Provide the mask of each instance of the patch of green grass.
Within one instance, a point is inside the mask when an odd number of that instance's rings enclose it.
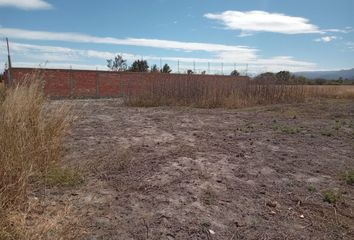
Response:
[[[341,194],[340,193],[333,190],[328,190],[323,192],[323,201],[327,202],[331,204],[335,204],[336,203],[340,200],[341,196]]]
[[[334,130],[339,131],[342,126],[340,122],[336,122],[333,128]]]
[[[345,179],[346,183],[350,185],[354,185],[354,169],[345,173]]]
[[[53,167],[52,169],[51,167],[45,177],[46,184],[50,186],[67,187],[73,187],[79,185],[83,183],[83,177],[76,171],[72,169],[67,168]]]
[[[316,188],[312,185],[309,185],[311,186],[307,186],[309,187],[307,188],[309,192],[316,192]]]

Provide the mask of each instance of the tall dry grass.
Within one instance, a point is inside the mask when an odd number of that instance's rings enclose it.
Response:
[[[349,99],[354,99],[354,85],[334,85],[336,86],[330,85],[306,85],[305,88],[306,96],[310,98],[310,97],[317,98],[330,98]]]
[[[288,103],[302,101],[305,97],[306,92],[302,86],[288,85],[281,85],[271,81],[256,81],[245,78],[241,79],[207,79],[193,78],[193,76],[187,76],[186,78],[177,80],[168,78],[161,80],[157,79],[147,80],[137,80],[126,82],[123,90],[126,94],[124,98],[125,103],[130,106],[170,106],[174,105],[181,106],[189,106],[207,108],[225,107],[234,108],[265,104],[280,103]]]
[[[125,104],[129,106],[144,107],[167,106],[186,106],[208,108],[215,108],[220,107],[235,108],[280,103],[291,103],[302,102],[310,98],[327,97],[354,98],[354,91],[345,91],[339,86],[324,88],[320,86],[311,86],[292,84],[280,84],[273,79],[269,79],[253,80],[245,78],[241,79],[234,78],[226,79],[196,78],[192,75],[179,79],[169,78],[166,75],[166,79],[130,80],[123,83],[122,90],[125,94],[124,99]]]
[[[4,99],[5,95],[5,86],[3,82],[0,82],[0,101],[1,103]]]
[[[7,89],[3,98],[0,99],[0,238],[6,236],[7,232],[11,237],[11,227],[7,231],[6,217],[10,211],[20,208],[26,203],[29,185],[31,176],[45,174],[49,167],[57,162],[60,158],[63,138],[72,120],[72,115],[68,106],[63,106],[55,109],[51,109],[47,107],[45,95],[44,97],[39,73],[38,72],[29,76],[18,84]]]

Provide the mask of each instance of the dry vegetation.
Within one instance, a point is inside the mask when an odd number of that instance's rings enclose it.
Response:
[[[57,165],[61,155],[62,142],[64,135],[68,128],[72,119],[71,111],[69,107],[65,105],[54,110],[49,110],[46,106],[46,100],[42,92],[40,77],[40,73],[35,73],[30,76],[21,84],[13,87],[7,90],[1,89],[0,114],[0,230],[0,239],[43,239],[43,234],[38,238],[38,233],[48,228],[50,224],[37,222],[39,218],[34,219],[37,227],[29,227],[25,225],[28,224],[27,217],[34,205],[37,209],[39,203],[30,199],[31,192],[30,188],[34,179],[47,179],[46,175],[53,167]]]
[[[145,239],[146,233],[156,237],[167,236],[177,239],[186,239],[191,236],[197,239],[212,239],[208,229],[216,230],[217,239],[234,239],[237,233],[250,239],[259,239],[264,232],[284,239],[286,232],[292,240],[299,235],[319,236],[325,228],[331,239],[353,235],[351,209],[353,205],[351,196],[354,174],[349,157],[353,152],[345,143],[353,134],[352,102],[325,103],[318,105],[306,103],[294,104],[293,109],[287,105],[272,106],[268,109],[238,110],[217,109],[210,111],[206,109],[174,109],[160,108],[156,110],[127,108],[119,105],[118,101],[108,100],[77,101],[77,108],[87,111],[87,118],[81,121],[68,139],[67,148],[67,159],[72,165],[85,166],[90,173],[85,186],[72,193],[72,188],[82,183],[83,179],[77,170],[63,166],[60,162],[62,155],[63,139],[73,119],[72,110],[65,101],[48,104],[42,92],[40,73],[35,73],[18,86],[5,90],[0,84],[0,240],[21,239],[83,239],[86,231],[81,225],[91,226],[88,230],[92,236],[112,238],[116,236],[137,239]],[[129,81],[124,87],[127,93],[123,101],[129,106],[186,106],[206,108],[235,108],[278,103],[299,103],[314,98],[354,98],[354,86],[321,86],[283,85],[267,81],[238,80],[204,81],[193,79],[192,75],[183,80],[171,80]],[[322,148],[311,155],[313,142]],[[338,164],[328,157],[332,155],[346,164]],[[46,190],[56,188],[55,193]],[[331,120],[340,117],[335,123]],[[242,205],[249,201],[250,206]]]
[[[317,97],[328,98],[347,99],[354,99],[354,86],[352,85],[339,85],[335,86],[331,85],[308,85],[304,87],[308,93],[307,94],[308,97]]]
[[[316,97],[343,98],[354,98],[354,87],[340,86],[319,86],[291,85],[279,84],[272,80],[229,79],[211,80],[206,80],[194,79],[192,75],[182,80],[167,79],[161,80],[148,80],[144,81],[138,80],[127,82],[124,87],[126,94],[124,98],[126,105],[131,106],[144,107],[167,106],[188,106],[206,108],[214,108],[218,107],[235,108],[269,104],[280,103],[294,103],[303,102],[307,99]]]

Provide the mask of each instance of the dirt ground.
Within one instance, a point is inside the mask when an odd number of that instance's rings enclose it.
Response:
[[[348,185],[344,179],[346,172],[354,168],[354,101],[336,100],[290,105],[276,105],[235,110],[220,109],[170,108],[126,108],[117,100],[107,99],[103,100],[69,100],[81,117],[75,124],[65,146],[64,163],[73,168],[79,168],[85,178],[84,184],[73,188],[52,188],[46,193],[48,201],[70,205],[71,215],[77,218],[79,225],[86,232],[76,239],[228,239],[354,239],[354,186]],[[335,204],[324,201],[325,191],[334,192]],[[53,106],[61,105],[64,101],[52,101]]]

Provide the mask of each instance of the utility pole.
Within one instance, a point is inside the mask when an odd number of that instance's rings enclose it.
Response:
[[[223,66],[223,61],[221,64],[221,74],[224,75]]]
[[[10,50],[9,45],[8,38],[6,38],[7,47],[8,55],[8,72],[7,70],[8,77],[8,81],[10,85],[11,83],[11,79],[12,81],[11,76],[11,70],[12,66],[11,61]]]
[[[180,73],[180,65],[179,58],[177,63],[178,67],[178,73]]]
[[[160,57],[160,72],[162,69],[162,59]]]
[[[195,59],[193,62],[193,72],[195,73],[196,72],[195,65]]]

